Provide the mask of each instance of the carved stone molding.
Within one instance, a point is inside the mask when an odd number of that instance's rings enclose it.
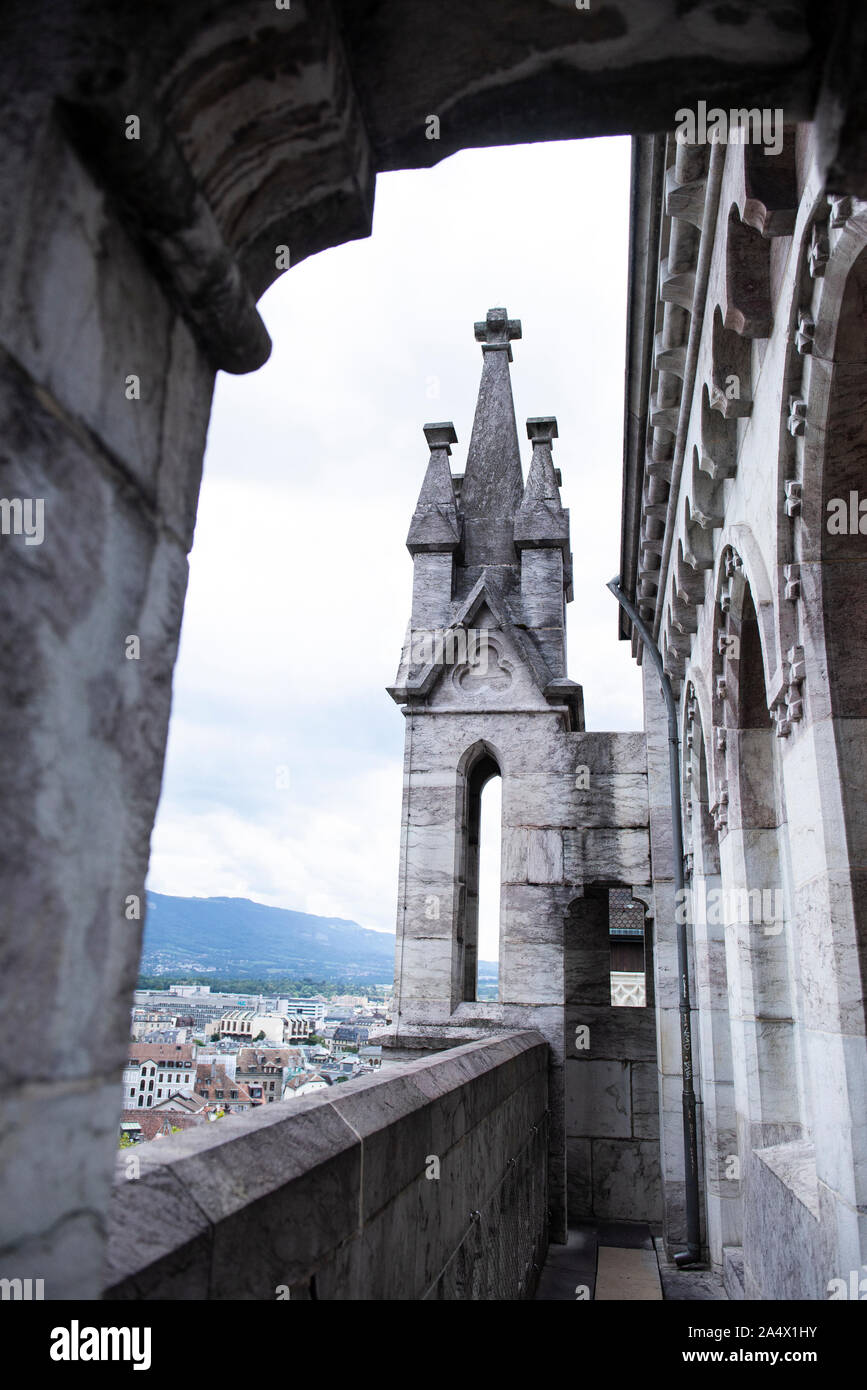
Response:
[[[793,396],[789,400],[789,409],[787,427],[790,434],[794,437],[805,435],[807,412],[807,404],[804,399]]]
[[[829,241],[826,227],[819,223],[815,223],[812,228],[810,249],[808,255],[809,273],[813,279],[823,277],[830,255]]]
[[[788,517],[793,518],[801,515],[802,507],[802,483],[798,480],[786,480],[784,485],[785,489],[785,512]]]
[[[795,336],[795,341],[798,353],[802,356],[813,352],[815,333],[815,321],[809,310],[801,308],[798,312],[798,324]]]
[[[784,591],[784,597],[787,601],[796,602],[801,596],[800,566],[796,563],[783,566],[785,586]]]
[[[728,807],[729,801],[728,782],[724,779],[720,784],[717,800],[711,808],[711,814],[715,830],[719,832],[727,828],[728,824]]]
[[[830,209],[829,226],[833,229],[840,229],[845,226],[852,214],[853,208],[853,198],[848,195],[832,195],[827,198]]]

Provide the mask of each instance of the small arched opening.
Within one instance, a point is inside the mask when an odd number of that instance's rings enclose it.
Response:
[[[468,754],[461,778],[457,876],[458,882],[458,906],[455,955],[456,997],[459,1001],[470,1002],[498,996],[499,936],[499,894],[501,874],[501,767],[495,752],[487,743],[481,742]],[[485,954],[480,972],[480,940],[484,944]]]

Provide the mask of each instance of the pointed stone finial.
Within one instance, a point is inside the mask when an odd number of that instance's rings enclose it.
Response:
[[[516,515],[514,537],[517,548],[558,546],[567,555],[569,540],[569,526],[568,511],[562,507],[557,476],[552,457],[552,440],[558,436],[556,417],[534,417],[527,420],[527,433],[533,444],[533,457],[522,501]]]
[[[454,551],[459,543],[461,533],[449,460],[452,444],[458,442],[453,422],[427,423],[423,428],[430,451],[430,459],[408,535],[407,545],[411,553]]]
[[[489,309],[485,321],[476,322],[474,326],[475,339],[483,344],[483,353],[491,351],[508,351],[508,361],[513,361],[510,341],[522,338],[521,320],[508,318],[507,310],[503,307]]]

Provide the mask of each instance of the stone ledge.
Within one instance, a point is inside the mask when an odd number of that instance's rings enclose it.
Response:
[[[796,1141],[753,1150],[754,1156],[764,1164],[811,1214],[816,1220],[820,1220],[819,1197],[814,1145],[806,1141]]]
[[[420,1298],[464,1237],[468,1213],[482,1208],[547,1112],[548,1046],[540,1034],[529,1031],[503,1033],[406,1064],[387,1077],[360,1078],[325,1092],[234,1116],[142,1148],[140,1178],[116,1184],[110,1214],[106,1298],[273,1298],[276,1285],[305,1286],[319,1270],[327,1269],[335,1298],[354,1297],[352,1290],[377,1288],[376,1252],[383,1227],[389,1230],[390,1278],[408,1291],[402,1297]],[[423,1180],[430,1155],[440,1158],[442,1182]],[[334,1285],[335,1263],[343,1271]],[[117,1160],[121,1172],[127,1152]]]

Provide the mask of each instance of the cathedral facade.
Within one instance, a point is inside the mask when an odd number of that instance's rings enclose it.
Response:
[[[860,498],[865,495],[867,206],[826,186],[815,126],[788,125],[776,154],[755,139],[692,145],[672,135],[635,141],[621,575],[660,651],[678,703],[686,902],[690,928],[705,1238],[712,1264],[724,1270],[730,1296],[828,1299],[867,1259],[867,1047],[865,1043],[865,699],[861,669],[867,625],[867,566]],[[664,1060],[660,1070],[663,1188],[676,1196],[681,1178],[675,1097],[679,1084]],[[673,937],[670,869],[663,852],[653,863],[657,950]],[[656,955],[660,1057],[672,1056],[672,985]],[[647,745],[664,740],[658,681],[644,660]],[[649,760],[651,826],[668,822],[667,788]],[[625,617],[620,628],[642,662],[641,642]]]

